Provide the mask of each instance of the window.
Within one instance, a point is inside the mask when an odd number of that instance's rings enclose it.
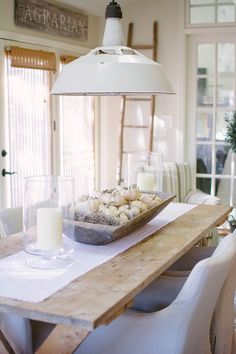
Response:
[[[95,114],[94,109],[94,97],[61,97],[60,100],[61,111],[60,109],[61,127],[60,147],[61,153],[61,173],[64,175],[68,175],[75,178],[75,194],[76,198],[83,194],[88,194],[94,191],[95,181],[95,168],[94,135],[94,118]]]
[[[86,194],[90,194],[94,191],[95,183],[95,120],[94,97],[64,97],[66,96],[60,98],[60,140],[61,174],[74,177],[75,181],[75,197],[77,198],[81,195]],[[61,57],[61,64],[66,64],[77,58],[68,56]]]
[[[192,25],[206,25],[227,24],[231,24],[236,22],[236,4],[234,0],[189,0],[186,2],[187,10],[186,12],[187,16],[187,24]]]
[[[205,35],[199,35],[192,38],[189,47],[189,61],[191,69],[189,73],[188,113],[189,119],[189,134],[188,141],[189,151],[192,151],[189,161],[195,160],[196,187],[205,192],[220,197],[222,203],[233,205],[236,201],[236,190],[231,178],[232,168],[234,164],[234,157],[225,141],[225,115],[231,114],[235,109],[235,75],[236,69],[235,57],[236,43],[233,35],[231,40],[228,36],[210,36],[208,41]],[[195,135],[195,146],[193,148],[192,139]]]

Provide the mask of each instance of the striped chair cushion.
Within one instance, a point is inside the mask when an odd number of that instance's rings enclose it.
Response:
[[[191,175],[190,166],[186,163],[180,163],[170,162],[164,164],[163,175],[163,191],[168,193],[172,193],[176,194],[176,199],[174,199],[178,202],[185,202],[186,195],[190,192],[191,188]]]
[[[185,199],[187,195],[191,190],[192,189],[191,180],[191,173],[189,164],[185,163],[179,163],[177,165],[179,176],[180,191],[180,195],[179,197],[181,202],[185,202]]]
[[[174,162],[164,163],[163,174],[163,191],[168,193],[172,193],[176,194],[176,197],[175,201],[180,202],[180,193],[179,176],[178,172],[177,163]]]

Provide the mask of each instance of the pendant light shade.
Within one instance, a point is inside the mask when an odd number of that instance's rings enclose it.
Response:
[[[106,13],[106,25],[103,40],[103,46],[95,49],[83,56],[64,66],[55,83],[51,93],[62,95],[139,95],[165,93],[174,93],[161,65],[149,59],[137,51],[127,47],[123,46],[123,34],[121,24],[122,13],[119,5],[114,0],[107,6]]]

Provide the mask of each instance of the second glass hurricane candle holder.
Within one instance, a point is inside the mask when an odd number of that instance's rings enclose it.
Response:
[[[29,265],[36,268],[55,268],[68,266],[72,260],[67,256],[73,252],[74,246],[74,181],[72,177],[54,176],[35,176],[25,178],[25,184],[23,210],[24,246],[26,252],[39,257],[33,258],[29,260]]]
[[[134,153],[128,155],[128,159],[126,175],[126,183],[129,187],[135,184],[139,187],[140,190],[148,192],[155,191],[163,192],[163,156],[161,153],[149,152],[138,152]]]

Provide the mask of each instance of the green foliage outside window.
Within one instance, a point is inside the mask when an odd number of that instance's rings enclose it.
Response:
[[[232,151],[236,153],[236,111],[234,111],[233,114],[227,115],[225,115],[226,129],[225,140],[228,144],[232,150]]]

